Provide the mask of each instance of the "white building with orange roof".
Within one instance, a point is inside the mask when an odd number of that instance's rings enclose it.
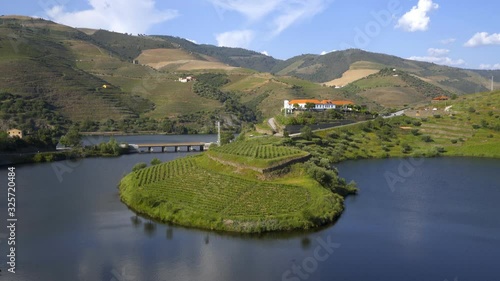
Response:
[[[300,110],[306,109],[306,104],[314,104],[314,110],[323,110],[340,108],[344,107],[348,105],[354,105],[353,101],[343,100],[328,100],[308,99],[296,99],[292,100],[284,100],[284,108],[287,110],[302,109]]]

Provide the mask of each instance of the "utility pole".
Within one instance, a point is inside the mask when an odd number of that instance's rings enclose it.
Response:
[[[494,90],[494,76],[492,76],[491,81],[491,92],[495,91]]]
[[[221,132],[220,121],[217,121],[216,123],[218,131],[217,144],[219,146],[221,146]]]

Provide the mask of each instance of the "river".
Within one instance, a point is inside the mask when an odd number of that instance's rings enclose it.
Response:
[[[500,275],[500,218],[500,160],[468,158],[440,158],[411,161],[396,159],[350,161],[337,165],[342,177],[358,182],[359,195],[347,198],[345,212],[335,224],[314,232],[252,236],[229,235],[162,224],[136,215],[120,202],[117,185],[121,177],[130,171],[137,162],[148,162],[155,156],[165,161],[197,153],[172,152],[168,153],[146,153],[126,155],[116,158],[90,158],[72,162],[68,161],[16,166],[16,204],[16,274],[7,273],[7,232],[5,226],[0,227],[0,280],[24,281],[89,280],[116,281],[149,280],[155,281],[166,280],[295,280],[439,280],[498,280]],[[116,137],[119,141],[134,143],[158,141],[215,141],[216,135],[202,136],[138,136]],[[4,182],[0,205],[0,220],[6,226],[6,196],[7,170],[4,166],[0,177]]]

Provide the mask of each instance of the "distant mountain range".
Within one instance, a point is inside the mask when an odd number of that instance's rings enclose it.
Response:
[[[356,49],[334,52],[323,55],[305,54],[282,61],[251,50],[196,44],[183,38],[168,36],[139,36],[84,28],[76,29],[46,20],[20,16],[0,16],[0,92],[10,92],[20,96],[41,98],[63,116],[73,121],[118,119],[144,117],[157,118],[172,117],[201,112],[223,112],[225,107],[224,102],[200,96],[193,91],[192,82],[180,83],[179,78],[209,72],[225,73],[229,81],[220,89],[233,95],[238,102],[266,116],[278,115],[283,100],[300,97],[319,98],[348,98],[378,110],[426,101],[441,94],[463,94],[488,91],[492,75],[496,81],[500,81],[500,70],[468,70],[409,60],[389,55],[368,52]],[[18,122],[19,117],[3,114],[5,124]]]

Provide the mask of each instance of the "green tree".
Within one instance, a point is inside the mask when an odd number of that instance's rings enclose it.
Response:
[[[157,165],[162,163],[163,162],[159,159],[155,157],[155,158],[152,159],[150,163],[152,165]]]
[[[233,133],[231,132],[226,131],[221,133],[221,144],[219,145],[224,145],[230,143],[235,138]]]
[[[74,126],[72,126],[67,133],[67,134],[62,137],[61,136],[60,143],[66,146],[80,146],[82,137],[79,132],[78,128]]]
[[[306,125],[300,130],[301,136],[303,139],[308,140],[312,140],[313,134],[312,129],[308,126]]]
[[[313,103],[307,102],[305,105],[306,110],[310,110],[315,108],[315,104]]]
[[[138,171],[147,167],[147,164],[143,162],[140,162],[133,166],[132,171],[134,172]]]

